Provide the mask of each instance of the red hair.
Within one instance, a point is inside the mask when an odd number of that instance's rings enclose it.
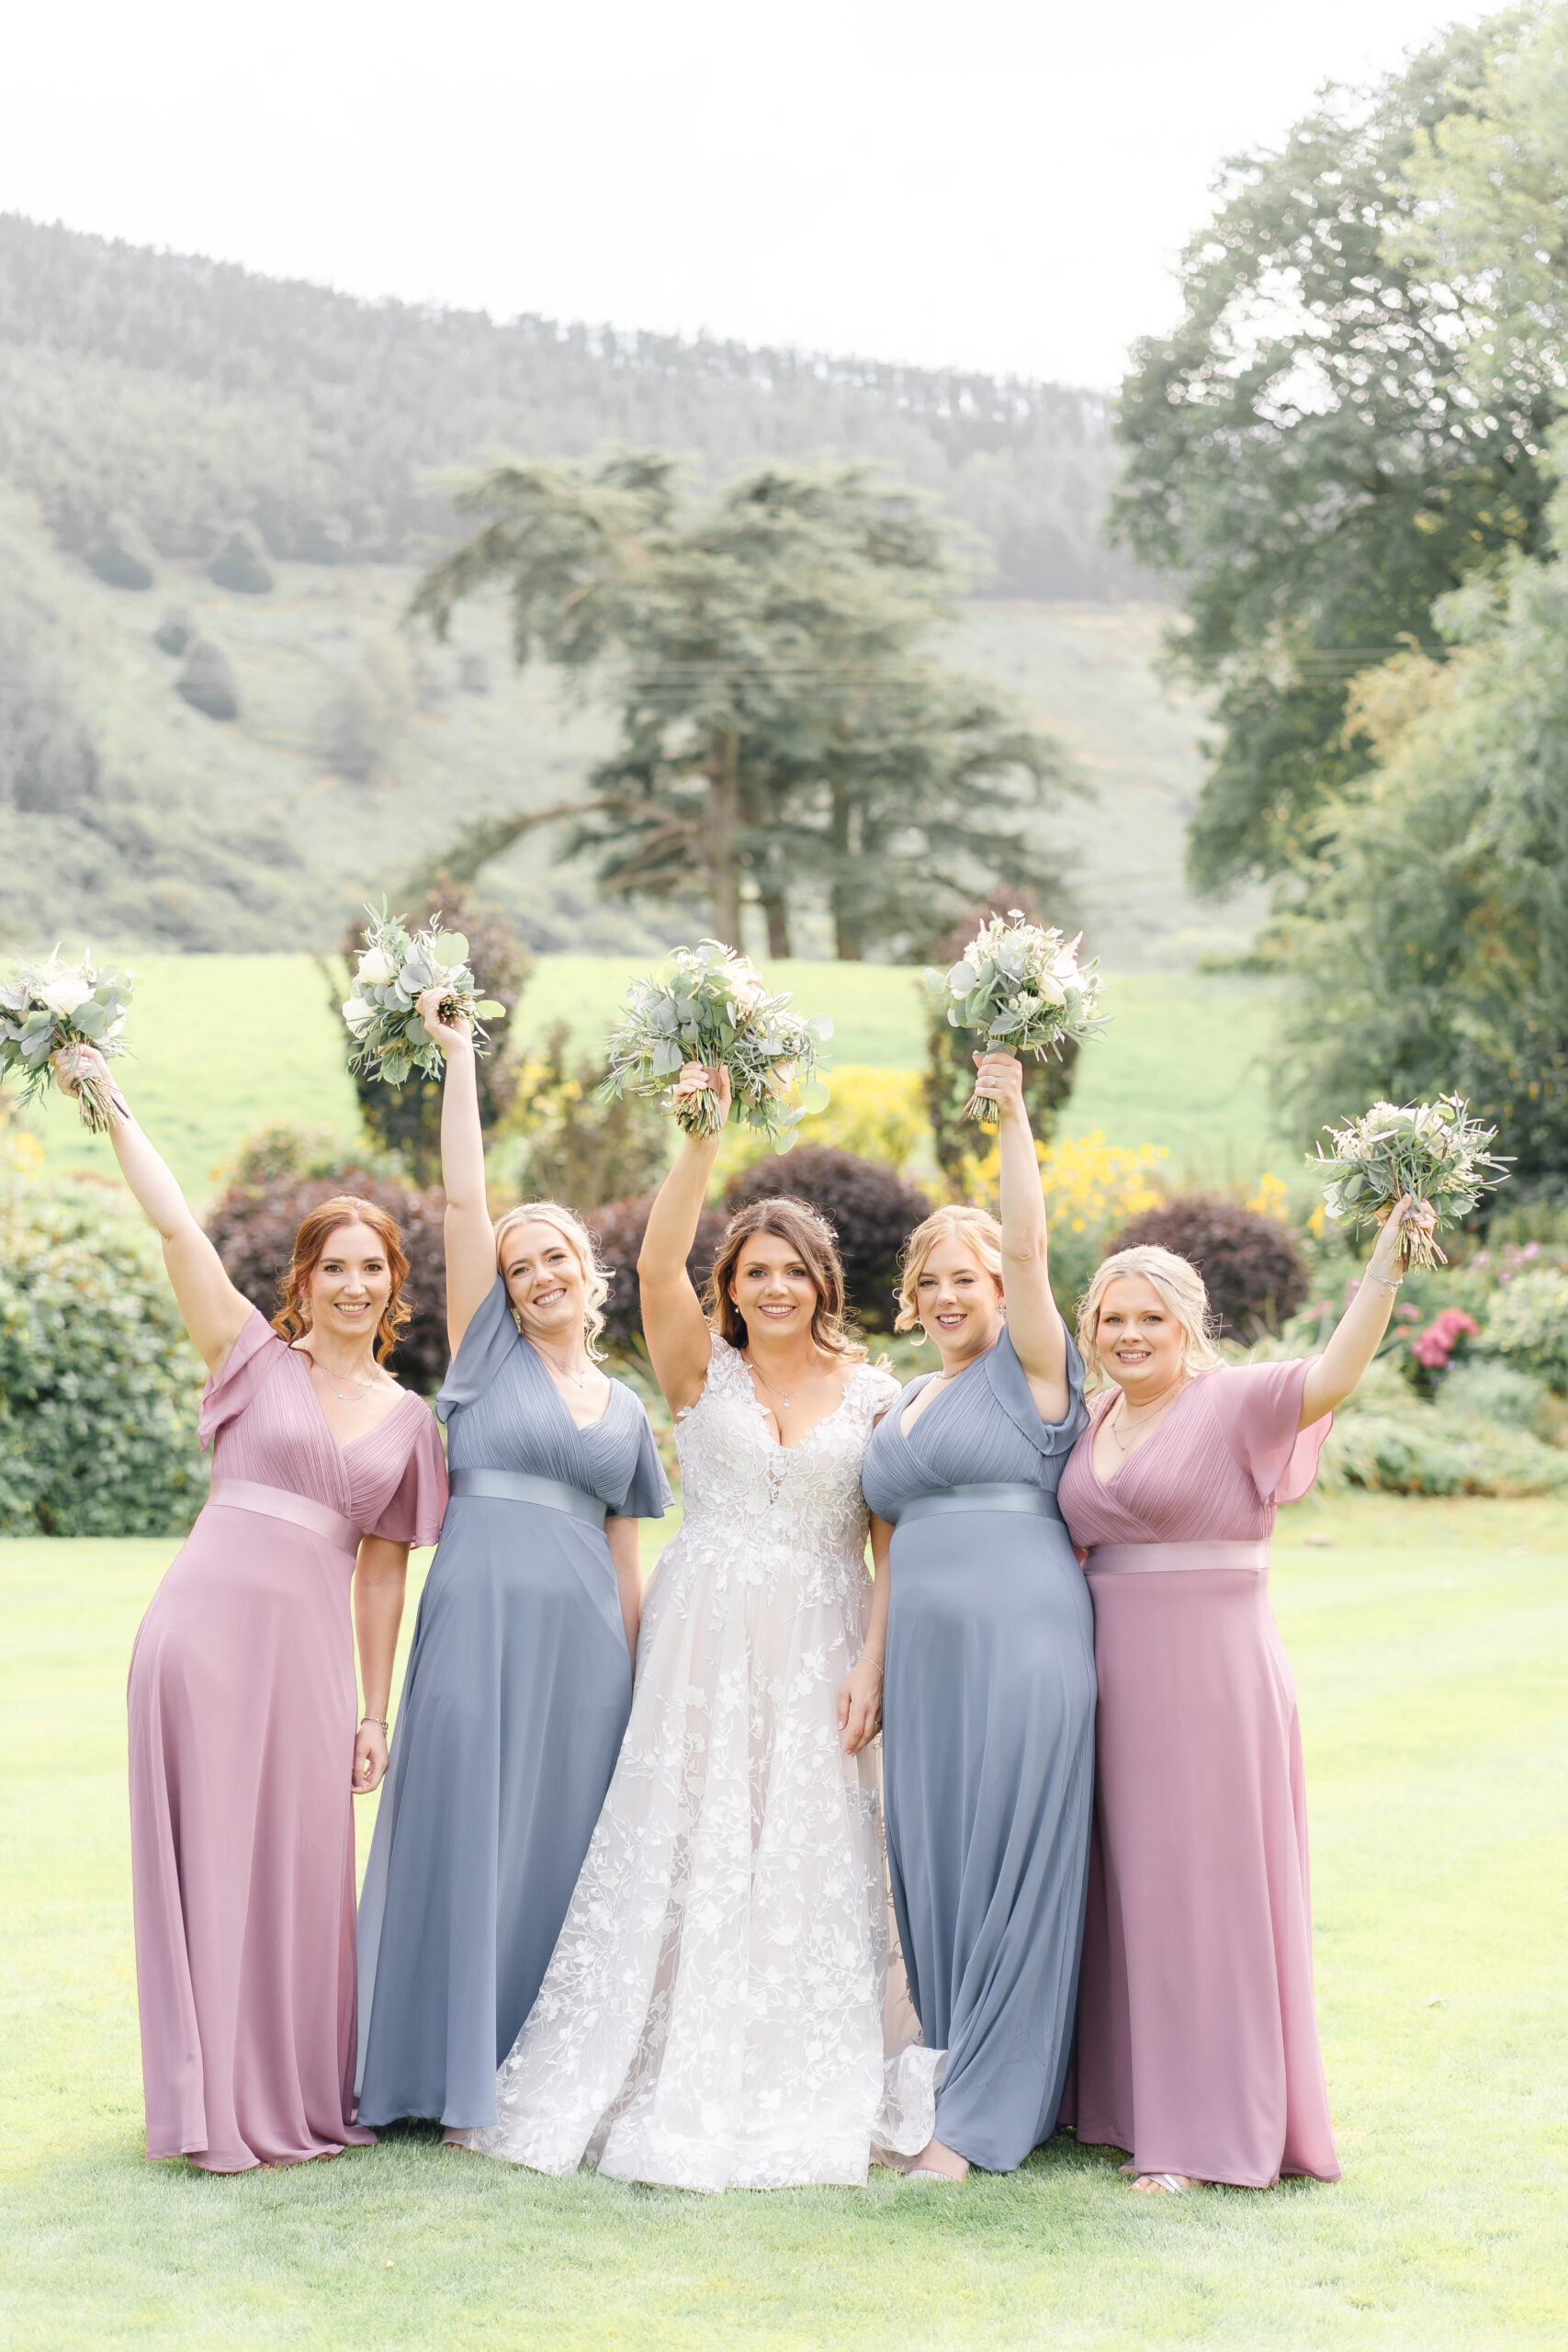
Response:
[[[279,1281],[280,1311],[272,1318],[273,1329],[290,1344],[311,1329],[308,1295],[311,1280],[333,1234],[349,1224],[359,1223],[370,1227],[381,1244],[391,1275],[390,1295],[378,1325],[375,1346],[376,1359],[383,1364],[391,1354],[413,1310],[400,1296],[411,1267],[396,1222],[385,1209],[357,1196],[336,1195],[321,1203],[305,1216],[294,1237],[290,1266]]]

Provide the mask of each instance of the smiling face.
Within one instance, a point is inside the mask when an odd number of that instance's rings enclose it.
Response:
[[[774,1336],[808,1337],[819,1302],[818,1290],[808,1267],[784,1236],[761,1230],[746,1238],[728,1286],[728,1295],[745,1321],[749,1340]]]
[[[518,1313],[525,1334],[558,1347],[574,1341],[583,1331],[587,1287],[586,1273],[577,1252],[558,1227],[544,1220],[526,1220],[510,1226],[502,1236],[500,1247],[500,1266],[510,1300]]]
[[[384,1243],[370,1225],[355,1221],[338,1226],[330,1233],[310,1275],[306,1295],[310,1329],[315,1332],[371,1340],[392,1296],[393,1276]]]
[[[1001,1286],[962,1236],[937,1239],[920,1266],[915,1284],[915,1306],[921,1328],[939,1349],[944,1371],[957,1367],[992,1345],[999,1334],[1003,1299]]]
[[[1120,1276],[1108,1285],[1100,1305],[1095,1340],[1100,1360],[1109,1376],[1126,1392],[1130,1405],[1158,1396],[1178,1382],[1184,1368],[1187,1333],[1154,1283],[1143,1275]]]

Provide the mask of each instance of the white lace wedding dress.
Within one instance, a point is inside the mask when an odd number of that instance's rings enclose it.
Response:
[[[559,2174],[588,2159],[612,2177],[705,2190],[864,2181],[872,2155],[907,2163],[931,2138],[942,2053],[921,2049],[895,1951],[891,1969],[877,1746],[845,1758],[835,1715],[838,1690],[863,1641],[870,1602],[860,1469],[875,1417],[898,1393],[891,1375],[862,1363],[838,1409],[790,1450],[774,1442],[740,1356],[716,1335],[705,1389],[676,1431],[684,1483],[684,1524],[655,1568],[645,1600],[630,1726],[571,1905],[535,2007],[498,2075],[498,2124],[467,2136],[484,2154]]]

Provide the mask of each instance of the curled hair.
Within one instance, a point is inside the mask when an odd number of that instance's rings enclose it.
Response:
[[[703,1306],[718,1336],[739,1350],[748,1345],[748,1327],[729,1291],[747,1242],[761,1233],[784,1239],[806,1267],[818,1295],[810,1329],[811,1340],[826,1352],[852,1362],[865,1358],[866,1349],[845,1331],[845,1280],[833,1228],[817,1210],[794,1196],[779,1196],[750,1203],[731,1216],[702,1295]]]
[[[561,1235],[579,1260],[585,1281],[583,1324],[585,1345],[591,1360],[601,1361],[601,1351],[597,1344],[605,1324],[604,1306],[609,1294],[609,1280],[598,1261],[592,1235],[570,1210],[550,1200],[526,1203],[507,1211],[495,1225],[496,1270],[503,1272],[501,1264],[502,1236],[520,1224],[537,1222],[550,1227]],[[513,1306],[514,1320],[521,1322]]]
[[[1077,1340],[1092,1386],[1099,1386],[1109,1379],[1098,1350],[1097,1335],[1100,1314],[1106,1291],[1119,1278],[1142,1277],[1151,1283],[1184,1333],[1182,1369],[1188,1374],[1214,1368],[1224,1362],[1213,1343],[1214,1317],[1203,1280],[1197,1267],[1189,1260],[1156,1244],[1140,1244],[1114,1252],[1101,1261],[1079,1304]]]
[[[365,1225],[376,1234],[385,1254],[391,1278],[390,1296],[376,1328],[375,1352],[378,1363],[387,1363],[413,1311],[401,1294],[411,1267],[397,1223],[383,1207],[354,1195],[336,1195],[319,1204],[306,1215],[295,1234],[289,1268],[279,1281],[280,1311],[272,1318],[272,1328],[290,1345],[312,1329],[309,1297],[310,1284],[334,1233],[354,1222]]]
[[[939,1208],[913,1230],[899,1255],[899,1285],[897,1295],[898,1311],[895,1325],[897,1333],[921,1329],[918,1306],[918,1282],[933,1250],[949,1238],[964,1244],[1001,1289],[1003,1270],[1000,1224],[989,1212],[970,1205],[950,1204]]]

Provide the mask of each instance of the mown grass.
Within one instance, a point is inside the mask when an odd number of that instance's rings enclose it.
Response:
[[[0,2196],[8,2260],[0,2291],[0,2340],[17,2346],[274,2346],[773,2347],[1035,2346],[1545,2346],[1562,2343],[1565,2153],[1562,1947],[1568,1780],[1568,1510],[1554,1503],[1422,1503],[1368,1497],[1289,1513],[1276,1549],[1275,1597],[1301,1686],[1313,1815],[1320,2011],[1345,2182],[1151,2201],[1129,2195],[1110,2154],[1058,2140],[1010,2179],[978,2179],[957,2196],[874,2177],[869,2189],[702,2199],[578,2177],[558,2183],[442,2153],[412,2134],[327,2165],[223,2181],[143,2162],[129,1912],[121,1686],[131,1632],[172,1545],[36,1542],[0,1546],[0,1810],[6,1865],[3,1987],[8,2060],[0,2073]]]
[[[142,955],[132,959],[139,984],[130,1024],[135,1057],[122,1067],[140,1115],[193,1196],[209,1194],[220,1164],[251,1131],[277,1121],[326,1125],[351,1137],[358,1122],[326,976],[310,956]],[[1099,1128],[1113,1143],[1166,1145],[1174,1176],[1212,1180],[1255,1176],[1269,1160],[1280,1171],[1294,1157],[1279,1138],[1266,1076],[1274,991],[1269,985],[1220,976],[1138,974],[1113,978],[1107,995],[1112,1023],[1086,1050],[1062,1132],[1084,1136]],[[913,1070],[924,1063],[921,976],[902,967],[795,963],[770,967],[806,1011],[833,1018],[832,1057],[840,1063]],[[519,1013],[519,1035],[535,1038],[563,1020],[586,1055],[601,1041],[631,978],[648,959],[547,956],[537,961]],[[32,1116],[54,1166],[112,1172],[107,1144],[85,1133],[64,1102],[51,1095]]]

